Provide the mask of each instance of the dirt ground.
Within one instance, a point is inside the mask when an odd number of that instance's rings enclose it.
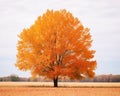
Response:
[[[0,96],[120,96],[120,88],[64,88],[60,87],[62,88],[58,87],[60,88],[46,87],[0,87]]]

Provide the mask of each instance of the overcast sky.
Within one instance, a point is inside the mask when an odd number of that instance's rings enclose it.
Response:
[[[16,74],[20,76],[30,76],[30,72],[23,72],[18,70],[14,65],[16,61],[16,56],[17,52],[16,47],[18,38],[17,35],[24,29],[22,28],[27,28],[31,26],[37,18],[39,16],[43,14],[48,9],[58,10],[61,9],[65,9],[71,12],[74,16],[79,18],[79,19],[85,26],[90,28],[93,40],[92,49],[96,50],[95,57],[97,61],[97,66],[96,73],[97,75],[104,74],[120,74],[120,0],[0,0],[0,77],[3,76],[7,76],[11,74]]]

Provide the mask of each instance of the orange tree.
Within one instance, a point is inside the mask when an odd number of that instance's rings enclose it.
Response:
[[[91,45],[92,42],[90,33],[88,28],[85,28],[78,19],[78,18],[73,17],[71,13],[64,10],[55,11],[51,10],[47,10],[47,12],[41,16],[39,16],[35,22],[30,28],[26,29],[25,29],[20,33],[18,42],[17,51],[18,49],[16,65],[20,70],[30,70],[33,77],[40,76],[44,76],[53,80],[54,84],[54,88],[58,86],[58,79],[63,78],[75,79],[79,79],[89,77],[93,77],[94,75],[94,71],[96,67],[96,61],[94,60],[93,59],[95,51],[90,49]]]

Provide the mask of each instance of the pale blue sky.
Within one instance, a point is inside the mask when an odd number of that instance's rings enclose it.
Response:
[[[98,64],[97,65],[96,73],[97,75],[102,74],[120,74],[120,1],[118,0],[0,0],[0,77],[3,76],[7,76],[14,73],[20,76],[30,76],[30,72],[23,72],[18,70],[14,65],[16,61],[16,54],[17,52],[16,47],[18,38],[17,36],[23,29],[28,27],[32,25],[39,15],[42,15],[48,9],[58,10],[59,9],[65,9],[71,12],[74,16],[79,18],[79,19],[85,26],[90,28],[93,40],[93,44],[92,49],[96,50],[95,59],[96,59]]]

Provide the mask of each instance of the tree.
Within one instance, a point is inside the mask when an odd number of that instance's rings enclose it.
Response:
[[[91,36],[89,30],[89,28],[85,28],[82,24],[78,19],[79,18],[74,18],[71,13],[64,10],[55,11],[51,10],[47,10],[47,12],[41,16],[39,16],[35,22],[30,28],[26,29],[25,29],[20,33],[19,38],[17,49],[17,51],[18,49],[16,66],[21,70],[30,70],[33,77],[40,76],[44,76],[53,80],[54,84],[54,88],[58,86],[58,79],[62,78],[79,79],[89,77],[93,77],[94,75],[94,71],[96,67],[96,61],[94,60],[93,59],[95,51],[90,49],[92,41]]]
[[[12,81],[19,81],[19,77],[17,75],[13,74],[9,76],[11,82]]]

